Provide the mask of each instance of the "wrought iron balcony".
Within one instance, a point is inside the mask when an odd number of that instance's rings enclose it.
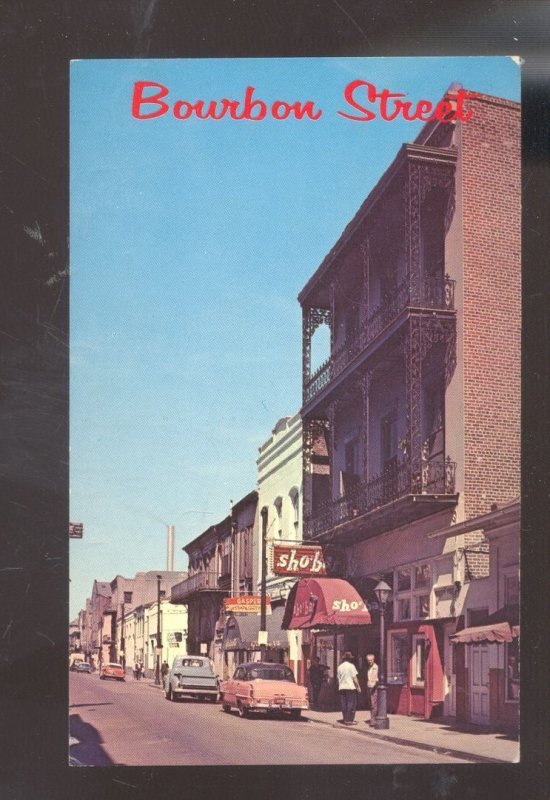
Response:
[[[360,332],[333,350],[331,355],[313,374],[304,387],[304,402],[308,402],[318,394],[350,364],[354,358],[382,333],[399,315],[407,307],[413,304],[410,283],[408,276],[389,296],[385,297],[370,315]],[[445,277],[424,277],[421,283],[419,295],[414,304],[424,308],[452,311],[454,306],[455,281],[445,274]]]
[[[413,469],[408,461],[393,465],[381,474],[370,480],[359,483],[349,492],[323,505],[316,514],[304,519],[304,539],[311,540],[319,537],[338,526],[376,511],[386,505],[402,498],[424,496],[442,496],[455,497],[455,479],[456,463],[447,458],[422,462],[418,469]]]
[[[173,586],[171,590],[171,602],[181,603],[186,599],[199,592],[212,591],[221,591],[218,581],[218,574],[214,571],[203,571],[189,577],[185,580]]]

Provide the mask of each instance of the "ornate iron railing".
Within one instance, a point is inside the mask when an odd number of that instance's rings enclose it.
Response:
[[[320,392],[332,380],[342,373],[360,351],[372,342],[411,302],[411,292],[408,278],[406,278],[389,297],[384,299],[368,318],[362,330],[343,344],[334,349],[331,355],[314,373],[304,387],[304,399],[307,403]],[[455,281],[447,275],[443,277],[424,277],[421,284],[419,302],[423,307],[444,310],[454,310]]]
[[[448,459],[436,459],[429,461],[422,461],[418,469],[413,469],[408,461],[392,465],[382,473],[370,480],[359,483],[350,492],[324,504],[314,515],[304,518],[304,539],[314,539],[332,528],[409,494],[442,495],[451,495],[455,493],[455,479],[456,463]]]
[[[171,601],[181,602],[185,598],[193,594],[198,591],[219,590],[218,579],[218,575],[213,571],[203,571],[189,577],[185,580],[173,586],[171,590]]]

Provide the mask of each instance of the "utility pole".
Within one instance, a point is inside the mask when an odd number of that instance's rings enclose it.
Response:
[[[267,524],[268,508],[264,506],[261,511],[262,524],[261,533],[261,591],[260,624],[260,629],[262,636],[266,636],[266,584],[267,562],[266,546],[267,532]],[[261,655],[261,661],[265,661],[266,651],[266,643],[262,640],[260,645]]]
[[[120,658],[124,671],[125,669],[126,660],[125,645],[124,627],[125,619],[125,605],[124,600],[121,605],[122,609],[121,620],[121,631]]]
[[[161,631],[161,575],[157,575],[157,626],[156,649],[155,676],[155,685],[160,685],[160,671],[161,673],[160,661],[162,648]]]

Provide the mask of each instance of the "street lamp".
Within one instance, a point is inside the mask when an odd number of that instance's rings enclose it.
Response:
[[[389,729],[389,720],[387,714],[386,671],[385,664],[386,660],[385,653],[385,611],[388,598],[391,592],[391,587],[383,581],[380,581],[374,590],[380,609],[380,651],[379,680],[377,690],[377,710],[376,717],[374,721],[374,727],[378,729]]]
[[[161,612],[160,606],[161,600],[161,575],[157,575],[157,626],[156,649],[155,676],[155,685],[160,685],[160,662],[162,646],[161,635],[161,620],[160,616]]]

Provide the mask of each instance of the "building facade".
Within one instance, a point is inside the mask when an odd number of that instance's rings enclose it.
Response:
[[[405,144],[299,296],[303,314],[303,452],[304,540],[320,542],[332,555],[333,573],[353,582],[372,609],[373,624],[360,633],[342,632],[339,647],[355,651],[362,670],[366,652],[379,653],[379,615],[372,589],[381,578],[392,587],[392,603],[386,611],[388,710],[432,716],[457,714],[457,681],[450,638],[475,586],[489,575],[489,541],[476,525],[441,539],[433,534],[490,512],[492,506],[519,496],[520,456],[520,107],[515,103],[482,94],[467,102],[473,117],[467,122],[428,122],[413,144]],[[312,358],[322,330],[328,343],[325,360],[315,369]]]
[[[267,648],[267,657],[272,660],[284,661],[292,668],[298,681],[303,683],[305,678],[305,662],[308,656],[302,651],[303,639],[301,632],[280,630],[282,615],[278,609],[283,607],[295,578],[274,573],[274,546],[298,544],[302,542],[303,499],[302,482],[302,424],[300,414],[284,417],[276,423],[269,438],[260,447],[257,462],[258,486],[258,510],[256,524],[256,585],[259,592],[261,587],[262,528],[265,523],[266,543],[266,593],[269,598],[272,611],[277,616],[278,627],[271,624],[270,636],[272,641],[271,646]],[[266,515],[263,523],[262,511]]]
[[[183,604],[187,606],[187,652],[193,655],[203,654],[219,661],[219,648],[217,642],[221,641],[223,630],[218,621],[223,617],[223,599],[230,595],[232,578],[231,574],[232,556],[231,542],[233,529],[231,516],[229,515],[215,525],[211,526],[182,549],[188,554],[188,577],[171,588],[171,602],[175,604]]]

